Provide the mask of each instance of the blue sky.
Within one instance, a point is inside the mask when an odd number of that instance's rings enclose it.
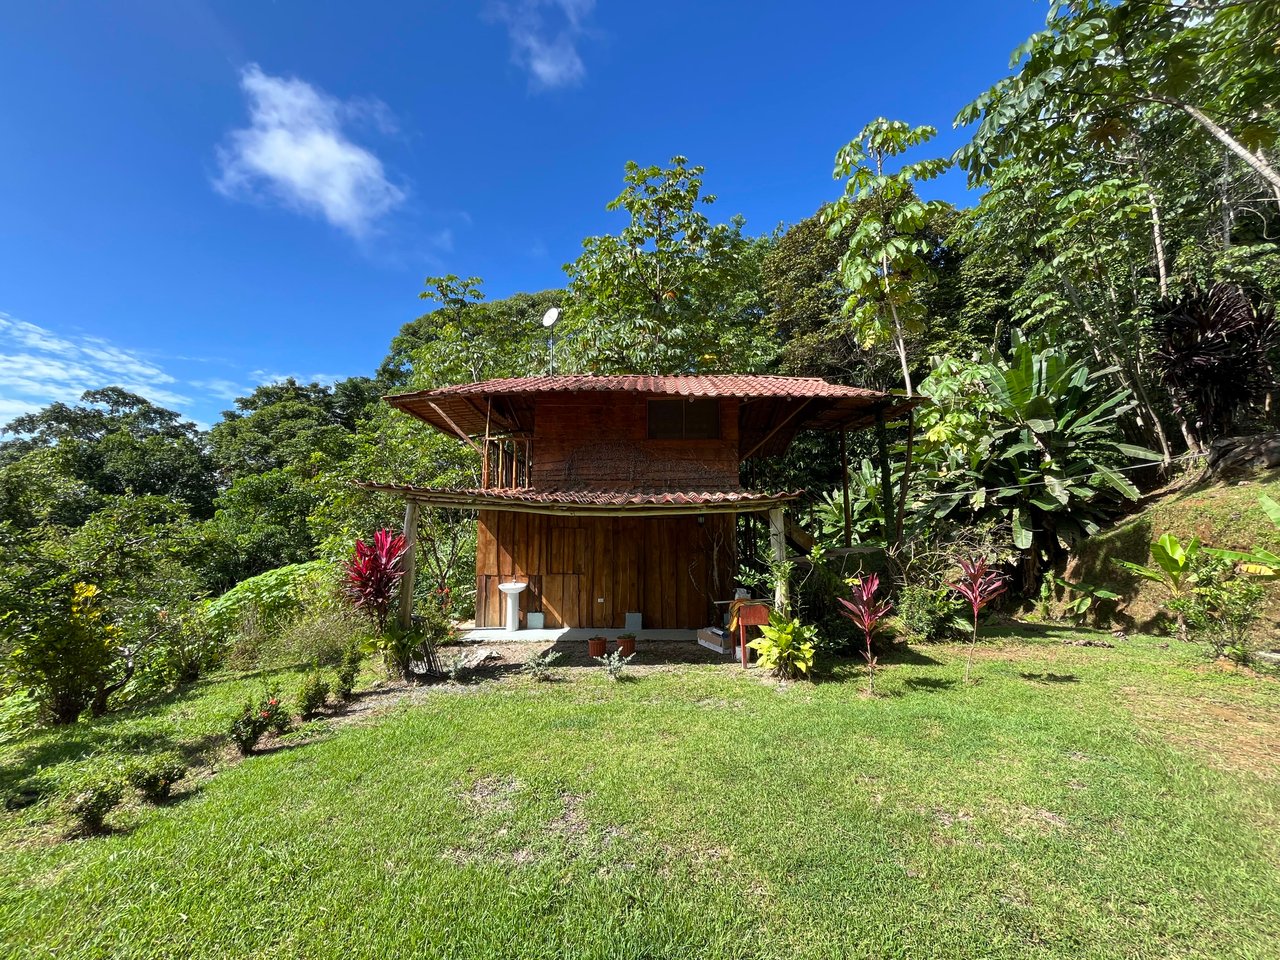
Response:
[[[559,285],[584,236],[618,230],[622,218],[603,209],[620,188],[623,162],[663,163],[678,152],[705,166],[716,218],[742,213],[754,233],[803,218],[836,194],[830,171],[834,154],[867,121],[881,115],[940,127],[939,152],[950,152],[964,137],[950,128],[957,109],[1007,71],[1009,52],[1043,23],[1044,4],[1033,0],[902,0],[896,3],[595,2],[591,0],[390,3],[122,0],[115,3],[13,3],[0,10],[0,55],[6,86],[0,116],[0,420],[106,383],[119,383],[208,424],[253,384],[287,375],[325,379],[373,372],[399,326],[422,312],[417,296],[425,275],[448,272],[483,276],[490,298]],[[935,195],[965,204],[964,182],[954,173],[934,187]]]

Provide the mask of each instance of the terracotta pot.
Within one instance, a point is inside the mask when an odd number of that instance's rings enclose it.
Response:
[[[601,657],[605,655],[606,651],[606,638],[602,636],[588,638],[588,652],[590,657]]]
[[[618,651],[624,656],[630,656],[634,654],[636,649],[636,638],[633,636],[620,636],[618,639]]]

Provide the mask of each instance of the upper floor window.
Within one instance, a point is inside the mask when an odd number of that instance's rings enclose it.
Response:
[[[718,439],[720,435],[720,401],[716,399],[663,399],[648,400],[648,439]]]

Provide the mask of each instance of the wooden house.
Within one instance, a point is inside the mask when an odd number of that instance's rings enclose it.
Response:
[[[481,460],[480,486],[466,489],[439,489],[383,484],[361,484],[406,498],[406,534],[414,535],[418,505],[470,509],[477,513],[476,626],[502,627],[503,600],[497,585],[517,581],[529,585],[519,596],[521,623],[532,612],[541,613],[546,627],[622,628],[629,613],[640,613],[645,628],[697,628],[719,621],[714,603],[733,598],[736,567],[736,514],[769,512],[775,552],[784,551],[784,507],[802,492],[742,489],[739,468],[746,459],[782,454],[800,430],[858,430],[901,414],[909,401],[876,391],[832,384],[820,379],[771,376],[627,376],[545,376],[496,380],[386,397],[389,404],[472,446]]]

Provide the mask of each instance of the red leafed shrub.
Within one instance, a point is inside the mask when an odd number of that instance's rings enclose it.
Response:
[[[969,681],[974,646],[976,642],[979,613],[990,601],[1006,591],[1006,578],[998,572],[989,569],[985,558],[979,557],[971,560],[960,559],[961,575],[956,582],[948,585],[969,601],[973,616],[973,631],[970,650],[965,672],[965,683]]]
[[[864,655],[868,663],[869,692],[874,693],[874,672],[876,660],[872,652],[872,642],[883,620],[892,610],[892,603],[875,597],[879,584],[878,574],[873,574],[852,580],[852,599],[837,598],[844,608],[840,613],[852,621],[863,633],[865,644]]]
[[[346,575],[345,590],[354,605],[368,615],[380,634],[385,631],[399,582],[404,575],[403,560],[406,545],[404,538],[382,528],[375,533],[372,544],[357,540],[353,557],[346,563]]]

